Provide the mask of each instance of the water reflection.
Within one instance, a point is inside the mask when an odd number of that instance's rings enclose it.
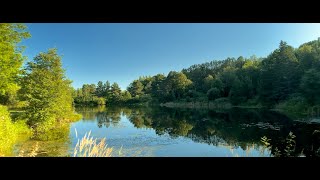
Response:
[[[107,137],[107,143],[118,148],[123,147],[123,156],[230,156],[235,157],[239,156],[243,157],[252,156],[276,156],[281,152],[283,156],[299,156],[302,151],[305,156],[319,156],[320,142],[320,126],[316,124],[309,124],[295,121],[280,113],[265,110],[241,109],[234,108],[226,111],[178,109],[154,107],[153,108],[131,107],[108,107],[102,106],[94,108],[86,107],[77,108],[77,112],[81,113],[83,117],[81,121],[71,124],[58,126],[54,130],[27,141],[21,142],[16,145],[14,154],[18,155],[21,150],[25,153],[32,152],[35,144],[39,145],[37,156],[70,156],[77,141],[75,137],[74,129],[77,128],[80,137],[88,131],[92,130],[92,133],[99,138]],[[295,147],[290,149],[290,153],[285,153],[288,139],[288,134],[291,132],[295,135],[294,142]],[[261,140],[262,137],[267,137],[268,141],[272,146],[271,148],[266,146]]]
[[[296,146],[294,154],[298,155],[303,151],[306,156],[315,156],[315,148],[319,148],[319,142],[314,141],[313,134],[315,130],[320,129],[319,125],[312,125],[294,121],[284,115],[277,112],[265,110],[248,110],[235,108],[227,111],[200,110],[161,108],[136,108],[116,107],[100,108],[95,109],[87,109],[83,111],[79,109],[82,114],[92,113],[90,119],[97,119],[97,124],[99,128],[103,127],[117,126],[123,114],[137,129],[151,129],[155,130],[156,134],[161,136],[167,134],[173,139],[181,137],[188,138],[195,142],[204,143],[214,146],[223,146],[232,151],[239,147],[248,155],[252,149],[263,152],[266,151],[260,139],[265,136],[268,137],[274,145],[274,147],[283,145],[283,141],[288,136],[289,132],[293,132],[296,136]]]
[[[71,143],[69,133],[70,135],[70,124],[66,124],[62,123],[63,124],[56,124],[54,129],[51,130],[45,133],[39,134],[36,135],[27,139],[22,140],[17,143],[14,148],[13,156],[23,156],[48,157],[64,157],[69,156],[72,149],[70,149]]]

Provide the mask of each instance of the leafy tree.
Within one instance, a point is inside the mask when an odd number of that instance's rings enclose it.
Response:
[[[98,97],[100,98],[97,98],[97,104],[100,105],[105,105],[106,104],[106,100],[102,97]]]
[[[143,93],[144,86],[143,85],[139,80],[134,80],[129,86],[127,89],[133,97],[142,95]]]
[[[318,38],[318,40],[313,41],[303,44],[298,48],[296,52],[296,56],[298,59],[300,63],[300,67],[302,71],[306,71],[314,67],[319,68],[320,58],[320,38]]]
[[[208,75],[204,80],[204,89],[207,89],[205,90],[212,88],[213,87],[213,83],[215,79],[214,78],[212,75]]]
[[[57,53],[57,49],[50,49],[46,52],[42,52],[36,56],[32,62],[28,62],[26,68],[26,72],[22,78],[20,92],[23,100],[28,101],[28,106],[25,108],[26,110],[27,123],[33,128],[40,131],[44,131],[50,129],[58,121],[68,121],[74,114],[71,81],[65,77],[65,71],[62,67],[61,58]]]
[[[132,97],[129,91],[124,91],[122,94],[122,102],[126,102],[132,98]]]
[[[167,96],[170,96],[175,99],[183,97],[184,94],[187,89],[192,83],[192,81],[187,78],[186,75],[181,72],[170,71],[164,83],[165,91]]]
[[[165,79],[166,77],[162,74],[158,74],[154,76],[153,75],[153,80],[151,86],[151,94],[153,98],[160,98],[163,94],[161,87],[161,85]]]
[[[208,100],[214,100],[220,97],[221,93],[219,89],[215,88],[212,88],[208,90],[207,94]]]
[[[319,98],[320,90],[320,74],[319,70],[313,69],[311,69],[306,72],[301,81],[301,85],[300,86],[303,93],[303,95],[308,101],[311,105],[313,105],[317,103],[320,103],[320,96]]]
[[[117,103],[121,101],[121,90],[118,84],[114,82],[111,86],[111,100],[112,102]]]
[[[103,97],[104,96],[106,89],[105,91],[105,87],[102,81],[99,81],[96,88],[96,95],[99,97]]]
[[[145,85],[144,86],[144,90],[143,88],[144,94],[150,94],[152,91],[152,79],[151,78],[146,80],[147,81]]]
[[[231,89],[234,82],[237,77],[235,73],[235,69],[230,67],[226,67],[228,68],[225,68],[223,72],[219,74],[219,78],[223,85],[222,87],[223,89],[223,97],[228,97]]]
[[[24,39],[26,39],[31,36],[27,30],[26,26],[22,24],[10,23],[0,23],[0,103],[7,104],[11,102],[15,97],[16,92],[19,88],[18,83],[18,77],[21,73],[21,68],[23,61],[27,58],[22,55],[24,47],[18,44]]]
[[[230,98],[231,102],[235,105],[237,105],[242,102],[245,102],[246,98],[245,95],[246,91],[245,84],[241,84],[243,83],[237,78],[236,78],[233,83],[233,85],[230,91]]]
[[[281,41],[278,49],[277,49],[266,58],[262,62],[262,71],[261,78],[262,84],[261,90],[262,100],[268,104],[278,103],[283,100],[286,100],[289,94],[294,93],[297,89],[299,85],[300,75],[298,68],[298,60],[295,55],[294,50],[291,46],[288,46],[285,42]]]

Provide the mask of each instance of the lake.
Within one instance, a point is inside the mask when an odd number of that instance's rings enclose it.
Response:
[[[268,149],[262,142],[261,138],[265,136],[269,139],[274,149],[285,149],[288,135],[291,131],[294,135],[294,147],[291,151],[290,156],[314,156],[318,153],[319,145],[314,132],[320,129],[320,125],[295,121],[280,113],[266,110],[246,109],[235,108],[228,110],[219,110],[179,109],[160,107],[97,107],[95,108],[83,107],[75,110],[84,116],[81,120],[71,124],[59,127],[50,134],[45,141],[33,140],[22,140],[15,145],[13,154],[18,155],[21,151],[25,152],[32,151],[32,148],[37,144],[37,156],[73,156],[72,152],[79,138],[83,137],[86,133],[91,132],[91,136],[95,138],[105,138],[109,147],[114,147],[113,156],[130,157],[202,157],[268,157],[276,155],[276,151]]]

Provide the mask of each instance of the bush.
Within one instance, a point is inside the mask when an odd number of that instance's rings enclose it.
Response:
[[[207,94],[208,100],[214,100],[220,97],[220,90],[219,90],[216,88],[212,88],[208,90]]]
[[[231,108],[232,106],[229,99],[227,98],[219,98],[215,100],[214,99],[213,105],[214,107],[219,108]]]
[[[106,102],[105,98],[101,97],[100,97],[98,98],[97,99],[97,104],[100,105],[105,105],[106,103]]]
[[[49,125],[47,124],[43,124],[35,130],[32,139],[44,141],[66,141],[69,137],[70,128],[70,124],[68,123],[57,123],[53,121],[50,122],[53,123]],[[49,123],[50,121],[46,121],[46,123]]]
[[[259,97],[255,96],[257,97],[251,98],[253,99],[248,99],[246,103],[244,104],[250,106],[256,105],[259,105]]]
[[[194,90],[189,90],[186,94],[186,96],[191,98],[196,99],[203,96],[207,96],[206,95],[200,92],[198,92]]]
[[[278,109],[283,110],[289,112],[297,113],[298,112],[307,113],[308,104],[306,99],[304,97],[297,95],[293,95],[287,100],[280,103],[275,106],[275,109]]]
[[[55,129],[53,128],[56,122],[56,120],[54,116],[51,117],[46,117],[46,120],[44,121],[38,122],[34,124],[33,124],[32,128],[34,136],[38,136],[43,134],[47,134],[46,133],[51,131],[49,130]]]
[[[24,121],[18,121],[14,123],[12,122],[9,111],[8,111],[7,107],[0,105],[0,155],[10,154],[12,151],[13,145],[15,144],[19,134],[26,133],[26,134],[30,133],[30,131],[27,127]]]

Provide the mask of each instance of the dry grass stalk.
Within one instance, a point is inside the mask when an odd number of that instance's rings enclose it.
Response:
[[[91,130],[90,132],[85,134],[83,138],[80,141],[78,138],[78,141],[74,149],[74,153],[73,156],[76,157],[111,157],[111,156],[113,149],[114,148],[108,148],[106,142],[106,138],[101,139],[99,143],[97,138],[93,139],[93,137],[90,137],[91,133]]]

